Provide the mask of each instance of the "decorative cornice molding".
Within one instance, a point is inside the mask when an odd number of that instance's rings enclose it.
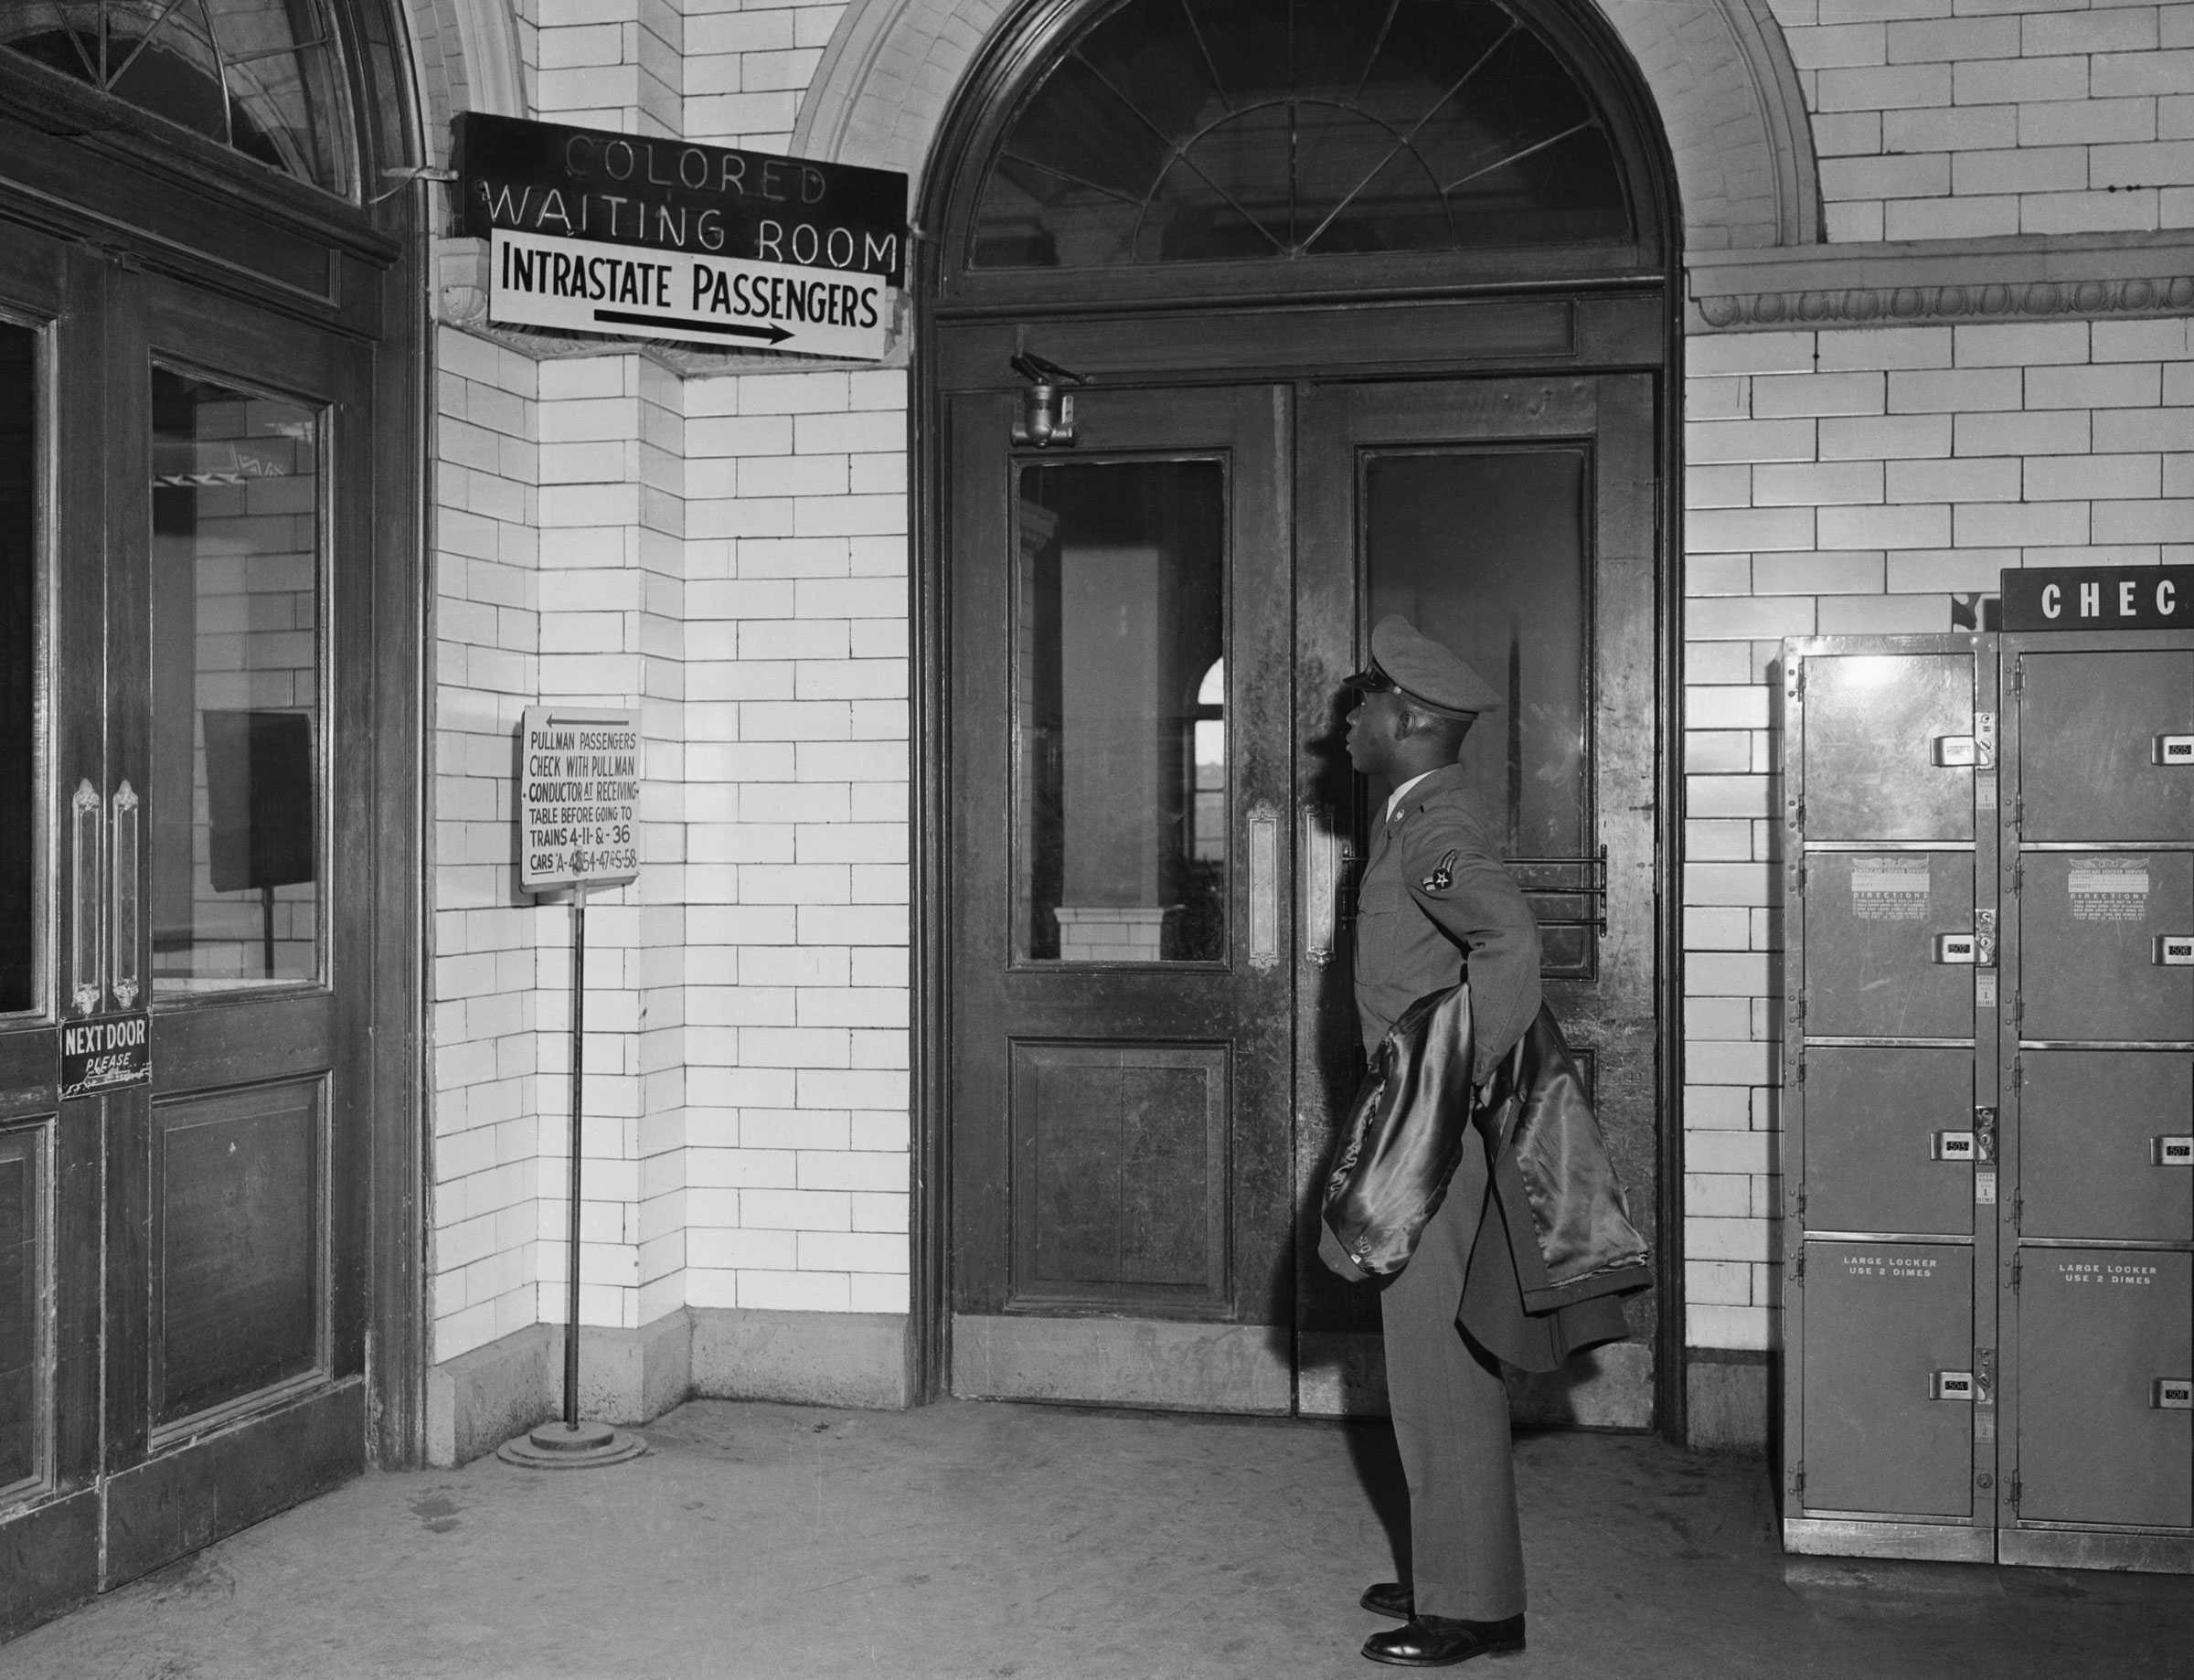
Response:
[[[1693,333],[2008,322],[2041,319],[2159,316],[2194,312],[2194,233],[2159,235],[2084,235],[1795,248],[1771,252],[1695,253],[1687,261],[1688,328]]]

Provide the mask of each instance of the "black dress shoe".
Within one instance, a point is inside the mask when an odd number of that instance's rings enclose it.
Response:
[[[1362,1654],[1370,1660],[1394,1665],[1428,1667],[1452,1665],[1483,1654],[1510,1654],[1525,1649],[1525,1618],[1522,1614],[1490,1622],[1432,1616],[1417,1616],[1401,1628],[1375,1634],[1363,1646]]]
[[[1401,1582],[1377,1582],[1366,1589],[1359,1600],[1363,1608],[1375,1613],[1405,1622],[1413,1618],[1413,1597],[1410,1586]]]

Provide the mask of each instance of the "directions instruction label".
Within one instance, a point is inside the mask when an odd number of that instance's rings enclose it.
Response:
[[[518,792],[520,884],[528,893],[631,881],[639,874],[637,802],[642,775],[642,748],[635,711],[538,706],[526,708],[521,729]]]
[[[489,312],[492,321],[582,332],[872,360],[886,355],[892,289],[880,275],[774,261],[760,261],[701,251],[669,250],[497,229],[492,232]]]

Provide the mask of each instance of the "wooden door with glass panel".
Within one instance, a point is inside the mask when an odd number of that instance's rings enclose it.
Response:
[[[952,887],[953,1384],[957,1394],[1282,1411],[1292,1406],[1289,1127],[1287,494],[1282,475],[1283,393],[1266,386],[1184,391],[1092,390],[1080,395],[1072,448],[1015,447],[1016,397],[977,393],[952,399]]]
[[[358,1471],[364,1452],[360,1026],[338,964],[357,962],[359,835],[367,813],[362,778],[337,775],[360,705],[359,615],[337,593],[334,559],[366,532],[367,356],[344,341],[67,246],[13,232],[0,272],[0,567],[7,654],[0,691],[0,1564],[8,1567],[0,1622],[133,1577]],[[150,1079],[70,1092],[66,1028],[109,1021],[148,1029]]]
[[[1652,1234],[1656,1164],[1657,728],[1655,427],[1652,377],[1624,375],[1318,386],[1305,391],[1297,424],[1297,592],[1305,960],[1297,1030],[1298,1180],[1311,1209],[1336,1122],[1362,1063],[1350,979],[1349,864],[1391,788],[1352,777],[1339,745],[1343,675],[1363,665],[1370,625],[1397,611],[1460,654],[1505,696],[1471,731],[1461,760],[1500,822],[1504,856],[1540,921],[1545,995],[1583,1065],[1639,1228]],[[1361,1381],[1377,1326],[1368,1292],[1340,1289],[1317,1262],[1307,1239],[1301,1246],[1305,1410],[1343,1411],[1375,1402]],[[1650,1295],[1629,1303],[1634,1337],[1522,1396],[1525,1412],[1554,1421],[1643,1428],[1654,1415],[1654,1318]]]

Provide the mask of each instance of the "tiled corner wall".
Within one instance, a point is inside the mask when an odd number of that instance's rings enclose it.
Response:
[[[2186,318],[1960,325],[1694,336],[1688,344],[1684,905],[1687,1343],[1699,1348],[1763,1349],[1776,1345],[1780,1196],[1777,1101],[1781,931],[1775,876],[1781,796],[1773,709],[1783,636],[1949,631],[1953,598],[1994,591],[2005,567],[2194,562],[2194,356]]]

